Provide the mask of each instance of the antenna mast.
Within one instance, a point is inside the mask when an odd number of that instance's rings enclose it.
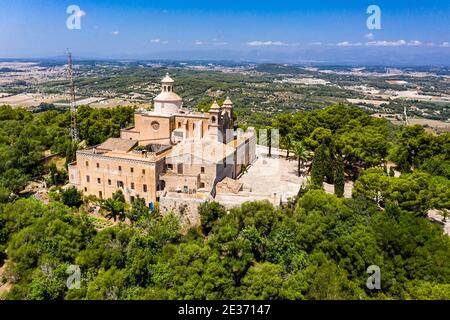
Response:
[[[70,51],[67,51],[68,59],[68,76],[70,91],[70,104],[71,124],[70,133],[73,141],[75,142],[79,142],[79,138],[76,119],[76,109],[75,90],[75,86],[73,76],[73,66],[72,55]]]
[[[404,121],[405,125],[409,125],[409,123],[407,115],[407,108],[408,107],[404,106]]]

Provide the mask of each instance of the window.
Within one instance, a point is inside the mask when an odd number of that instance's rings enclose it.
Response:
[[[201,167],[201,173],[204,174],[205,172],[205,167]]]
[[[89,165],[89,162],[87,160],[85,163],[86,167],[90,166]]]
[[[205,188],[205,183],[203,182],[200,183],[200,188]]]
[[[108,185],[111,185],[112,183],[111,179],[108,179]]]
[[[130,168],[131,173],[135,172],[134,171],[134,168]]]
[[[146,172],[144,168],[142,171],[143,176],[144,175],[145,175]]]
[[[154,120],[151,124],[151,125],[154,131],[155,129],[155,131],[159,130],[160,126],[159,122],[155,121]]]
[[[98,163],[96,163],[96,167],[99,168],[100,168],[100,164]]]
[[[85,186],[84,191],[87,192],[87,187],[86,188]]]
[[[216,121],[216,117],[214,116],[211,118],[213,123],[217,122]]]
[[[147,186],[145,183],[143,186],[143,191],[146,192],[147,192],[148,188],[147,190]]]
[[[99,198],[102,199],[103,198],[102,195],[102,191],[99,191]]]
[[[135,197],[134,196],[130,196],[130,201],[132,204],[135,200]]]
[[[132,181],[131,183],[131,189],[134,190],[135,189],[135,185]]]
[[[97,183],[100,184],[101,184],[101,178],[97,178]]]
[[[167,169],[169,170],[173,170],[173,164],[167,164]]]
[[[120,165],[118,168],[119,171],[122,171],[122,167]]]
[[[124,185],[122,181],[117,181],[117,186],[118,188],[122,188],[123,190]]]
[[[86,180],[88,184],[90,181],[90,176],[86,176]]]

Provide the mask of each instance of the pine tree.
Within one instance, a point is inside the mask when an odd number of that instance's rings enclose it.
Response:
[[[334,177],[335,193],[338,197],[343,197],[344,193],[345,181],[344,169],[344,165],[343,160],[341,156],[338,156],[337,158]]]

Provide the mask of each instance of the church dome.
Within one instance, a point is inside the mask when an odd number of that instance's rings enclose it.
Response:
[[[175,93],[173,89],[174,81],[167,72],[165,77],[161,80],[161,90],[160,94],[155,97],[154,100],[155,112],[163,114],[174,114],[179,112],[182,105],[182,99],[179,95]]]
[[[171,91],[172,92],[162,92],[157,96],[154,99],[154,101],[165,102],[165,101],[169,102],[176,101],[182,101],[182,98],[177,94]]]

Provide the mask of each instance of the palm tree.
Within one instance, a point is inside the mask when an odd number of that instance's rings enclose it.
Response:
[[[122,222],[125,218],[125,207],[124,203],[114,199],[107,199],[103,201],[102,201],[100,205],[102,211],[106,212],[105,217],[109,219],[113,218],[115,222],[119,218]]]
[[[293,139],[293,135],[290,133],[289,133],[283,137],[284,143],[285,148],[286,146],[286,153],[287,151],[286,158],[287,159],[289,159],[289,155],[291,147],[292,147]]]
[[[303,166],[304,163],[310,158],[311,154],[311,153],[306,147],[303,142],[297,142],[297,141],[292,144],[293,146],[293,151],[296,156],[297,156],[298,162],[298,175],[300,178],[301,174],[301,170]]]

